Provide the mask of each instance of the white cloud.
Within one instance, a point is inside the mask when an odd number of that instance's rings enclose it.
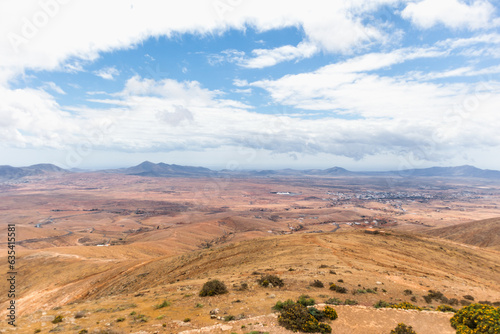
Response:
[[[316,46],[310,43],[302,42],[295,46],[288,45],[272,49],[256,49],[251,52],[256,57],[244,60],[238,65],[248,68],[262,68],[276,65],[278,63],[290,60],[308,58],[316,54],[319,50]]]
[[[114,80],[116,76],[117,76],[121,73],[114,67],[107,67],[93,72],[95,75],[100,77],[106,80]]]
[[[231,147],[264,150],[276,153],[333,154],[358,159],[375,154],[414,154],[428,160],[439,159],[452,155],[459,149],[499,145],[497,107],[500,102],[500,83],[492,81],[472,92],[464,91],[461,85],[444,86],[410,82],[357,72],[345,73],[320,72],[297,75],[297,80],[276,82],[275,87],[281,84],[295,95],[304,90],[298,98],[289,97],[294,106],[310,104],[311,109],[319,109],[315,99],[320,97],[329,108],[334,102],[337,107],[355,111],[363,117],[356,119],[343,119],[335,117],[324,117],[317,119],[306,119],[292,115],[273,115],[257,113],[249,106],[241,102],[224,98],[221,92],[205,88],[198,82],[167,79],[157,81],[136,76],[129,79],[122,90],[107,100],[92,99],[96,103],[102,103],[103,108],[72,107],[69,112],[63,110],[48,93],[40,90],[0,90],[0,136],[4,146],[53,147],[70,151],[83,145],[88,150],[116,150],[128,152],[165,152],[179,150],[193,151]],[[335,75],[345,79],[350,75],[354,80],[342,82],[336,89],[341,90],[338,96],[326,85]],[[326,88],[322,90],[314,83],[319,80]],[[479,99],[479,104],[475,104],[474,98]]]
[[[66,141],[74,142],[74,134],[77,134],[79,130],[74,121],[71,114],[62,110],[53,97],[43,90],[31,89],[19,89],[11,90],[0,87],[0,138],[4,145],[19,147],[29,146],[34,147],[53,147],[60,148],[64,146]]]
[[[53,82],[45,82],[42,88],[54,91],[55,92],[62,95],[65,95],[66,93],[63,89]]]
[[[298,27],[304,30],[306,40],[327,52],[351,52],[353,48],[388,37],[377,27],[364,23],[362,18],[365,12],[370,12],[382,5],[396,3],[396,0],[373,0],[368,7],[364,2],[317,0],[307,1],[272,1],[257,0],[227,5],[222,9],[216,6],[217,1],[193,1],[171,2],[146,1],[137,2],[131,7],[129,3],[118,0],[103,2],[95,0],[63,2],[59,0],[50,1],[53,6],[49,7],[35,0],[13,2],[0,2],[0,13],[10,13],[0,19],[0,67],[8,67],[21,71],[26,68],[41,70],[51,70],[59,68],[71,59],[90,61],[97,59],[100,53],[132,47],[150,37],[169,36],[176,34],[191,33],[204,35],[220,33],[229,29],[237,29],[242,30],[249,26],[261,31],[289,27]],[[78,65],[73,64],[67,66],[79,71]]]
[[[492,17],[495,9],[487,0],[473,0],[469,4],[463,1],[457,0],[425,0],[421,1],[411,1],[401,13],[403,18],[411,20],[411,22],[421,28],[428,29],[438,24],[442,24],[447,27],[455,29],[461,29],[466,28],[474,30],[476,29],[492,27]]]

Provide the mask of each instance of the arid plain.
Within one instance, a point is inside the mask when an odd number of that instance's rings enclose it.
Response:
[[[449,299],[463,300],[463,296],[470,295],[477,301],[500,302],[500,207],[500,181],[491,179],[393,176],[299,176],[269,175],[255,176],[235,175],[192,177],[153,177],[97,172],[93,173],[43,173],[1,183],[0,245],[7,246],[7,224],[15,224],[17,232],[17,291],[18,331],[26,333],[55,331],[74,334],[82,330],[108,332],[174,333],[204,328],[205,332],[247,333],[253,330],[274,333],[288,333],[276,325],[276,317],[271,308],[276,302],[306,294],[320,304],[331,298],[352,299],[358,304],[336,306],[340,318],[331,324],[335,333],[388,333],[399,321],[409,323],[420,333],[454,333],[448,321],[452,314],[432,311],[412,311],[372,308],[379,299],[390,302],[410,301],[422,307],[440,305],[439,301],[424,301],[429,290],[440,291]],[[205,281],[215,278],[225,281],[230,294],[214,297],[199,297],[198,292]],[[263,288],[255,282],[265,272],[284,278],[285,286],[281,288]],[[339,294],[327,288],[328,284],[340,280],[349,294]],[[0,285],[0,303],[4,311],[8,302],[6,285]],[[218,308],[220,317],[233,315],[235,320],[227,321],[211,318],[210,311]],[[0,259],[0,271],[8,272],[6,250]],[[310,287],[313,280],[325,282],[325,288]],[[65,320],[57,325],[50,322],[59,314]],[[169,307],[154,308],[166,300]]]

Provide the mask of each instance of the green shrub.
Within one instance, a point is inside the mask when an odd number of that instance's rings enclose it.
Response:
[[[446,312],[454,312],[454,313],[458,311],[452,307],[448,305],[441,305],[437,307],[437,311]]]
[[[235,316],[233,315],[226,315],[228,316],[224,316],[224,321],[231,321],[235,319]]]
[[[155,309],[159,309],[170,306],[172,304],[166,300],[163,301],[163,302],[154,306]]]
[[[346,299],[344,302],[345,305],[356,305],[359,303],[355,300]]]
[[[319,326],[321,325],[318,320],[312,315],[304,305],[297,303],[290,304],[284,305],[278,317],[279,324],[289,330],[313,333],[319,332],[324,333],[331,333],[331,328],[328,326]]]
[[[208,281],[203,285],[203,286],[198,295],[202,297],[218,295],[227,293],[228,291],[224,283],[216,279]]]
[[[117,319],[116,322],[121,322],[125,321],[125,318],[121,317]]]
[[[391,330],[390,334],[415,334],[417,333],[413,330],[412,326],[408,326],[403,323],[399,323],[394,330]]]
[[[462,299],[461,301],[460,299],[460,304],[463,306],[467,306],[471,304],[473,304],[468,300]]]
[[[324,309],[324,316],[329,319],[332,320],[334,320],[338,318],[338,316],[336,310],[334,308],[327,306]]]
[[[281,311],[285,305],[289,305],[294,304],[294,301],[290,299],[289,299],[284,302],[278,301],[276,303],[272,308],[277,311]]]
[[[382,300],[379,300],[378,302],[374,304],[374,307],[377,308],[387,308],[391,306],[391,304]]]
[[[324,302],[327,304],[334,305],[341,305],[342,303],[342,301],[340,299],[336,298],[330,298]]]
[[[54,324],[55,324],[59,323],[63,321],[63,317],[61,315],[57,315],[51,322]]]
[[[454,316],[450,320],[451,326],[457,330],[456,334],[493,334],[500,333],[500,309],[487,305],[476,303],[464,307],[456,312]]]
[[[408,302],[403,302],[398,304],[393,304],[389,306],[389,308],[402,309],[407,309],[405,310],[412,309],[421,311],[423,309],[419,307]]]
[[[319,321],[321,321],[325,319],[325,315],[324,311],[318,310],[318,309],[314,307],[310,307],[309,309],[308,307],[308,312],[315,318]]]
[[[323,334],[323,333],[325,334],[332,333],[332,329],[331,326],[325,323],[319,323],[318,326],[319,332]]]
[[[282,279],[275,275],[271,275],[267,274],[269,275],[261,276],[261,278],[257,280],[258,284],[262,286],[267,287],[270,285],[271,285],[274,287],[283,287],[284,285],[284,283]]]
[[[448,304],[449,302],[448,298],[445,297],[441,292],[432,290],[429,290],[427,296],[423,296],[424,299],[426,303],[430,304],[433,300],[441,301],[443,303]]]
[[[470,295],[464,295],[463,298],[467,300],[474,301],[474,297]]]
[[[301,304],[305,306],[310,306],[315,304],[315,300],[311,298],[307,295],[302,295],[298,298],[297,303]]]
[[[406,289],[402,292],[406,295],[412,295],[413,294],[412,290],[408,289]]]
[[[196,303],[195,307],[198,308],[203,308],[204,306],[204,305],[200,303]]]
[[[190,318],[186,318],[182,321],[186,322],[186,323],[191,321],[191,319]]]
[[[310,283],[310,286],[314,287],[323,288],[324,286],[323,282],[322,282],[319,280],[314,280],[314,281]]]
[[[347,289],[343,287],[339,286],[335,284],[331,284],[330,286],[330,290],[340,293],[347,293]]]
[[[294,303],[290,304],[284,305],[278,317],[279,324],[287,329],[294,331],[305,331],[306,327],[310,327],[313,325],[317,326],[318,322],[308,311],[306,307],[301,304]]]

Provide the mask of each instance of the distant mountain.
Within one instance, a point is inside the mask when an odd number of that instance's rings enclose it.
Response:
[[[0,166],[0,180],[12,180],[21,178],[27,176],[35,175],[39,175],[47,173],[60,173],[67,172],[66,170],[52,164],[38,164],[25,167],[14,167],[7,165]]]
[[[160,163],[156,164],[148,161],[146,161],[136,166],[127,168],[121,170],[122,173],[129,175],[149,176],[158,177],[187,177],[208,176],[213,173],[210,169],[202,167],[183,166],[174,164],[170,164]]]
[[[403,170],[396,172],[388,172],[391,173],[396,173],[402,176],[408,176],[431,177],[460,177],[471,178],[469,177],[477,178],[500,179],[500,171],[492,170],[485,170],[474,167],[467,165],[462,166],[452,167],[435,167],[420,169],[413,169]]]
[[[307,174],[314,175],[337,176],[353,176],[357,174],[356,172],[352,172],[340,167],[333,167],[323,170],[312,170]]]
[[[20,167],[26,170],[33,171],[52,172],[66,172],[66,170],[59,167],[55,165],[51,164],[37,164],[26,167]]]
[[[473,178],[496,179],[500,180],[500,171],[494,170],[481,169],[468,165],[453,167],[435,167],[420,169],[409,169],[396,171],[374,172],[355,172],[339,167],[334,167],[326,169],[315,169],[299,170],[291,169],[269,170],[224,170],[216,171],[201,167],[185,166],[173,164],[155,163],[145,161],[136,166],[126,168],[102,170],[101,172],[154,177],[207,177],[211,176],[230,177],[299,177],[315,176],[336,177],[348,176],[411,177],[452,177]],[[0,180],[18,179],[26,176],[47,173],[80,172],[86,172],[83,170],[74,170],[68,171],[52,164],[37,164],[32,166],[24,167],[0,166]]]

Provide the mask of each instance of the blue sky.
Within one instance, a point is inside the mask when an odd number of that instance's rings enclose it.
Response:
[[[267,168],[324,168],[339,166],[354,170],[402,169],[469,164],[484,168],[500,169],[500,77],[500,14],[497,2],[482,0],[263,1],[257,0],[218,0],[174,2],[154,1],[110,1],[40,0],[0,2],[0,163],[18,166],[44,162],[53,163],[65,168],[104,168],[130,166],[145,160],[160,162],[234,169]]]

